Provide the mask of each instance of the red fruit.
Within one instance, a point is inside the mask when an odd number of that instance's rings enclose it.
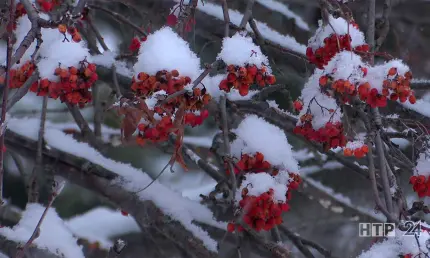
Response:
[[[178,21],[178,18],[173,14],[171,14],[167,16],[167,25],[172,26],[176,25]]]
[[[202,110],[200,114],[200,116],[204,119],[206,119],[209,115],[209,111],[207,110]]]
[[[235,230],[235,225],[232,223],[228,223],[227,227],[227,231],[230,232],[234,232]]]
[[[322,76],[319,78],[319,82],[320,86],[326,86],[328,81],[328,77],[326,76]]]
[[[300,111],[302,110],[303,106],[303,102],[299,100],[295,100],[297,101],[294,101],[293,105],[295,110]]]
[[[121,214],[124,216],[128,216],[128,212],[127,212],[123,210],[121,210]]]
[[[274,75],[270,75],[266,77],[265,82],[270,85],[274,84],[276,81],[276,79]]]
[[[89,63],[87,67],[90,71],[95,72],[96,72],[96,65],[92,63]]]
[[[409,102],[412,104],[415,104],[416,102],[416,97],[413,95],[412,94],[409,98]]]
[[[397,74],[397,68],[393,67],[389,69],[388,74],[389,76],[393,76]]]
[[[133,38],[130,44],[129,49],[132,52],[136,52],[140,49],[141,45],[141,43],[138,38],[134,37],[136,38]]]
[[[143,132],[144,130],[145,132],[146,127],[147,126],[143,124],[139,124],[138,126],[138,130]]]
[[[44,12],[48,12],[52,11],[53,5],[51,2],[42,2],[41,5],[42,9]]]
[[[235,73],[229,73],[227,77],[227,81],[230,83],[232,83],[236,81],[237,79],[237,77]]]

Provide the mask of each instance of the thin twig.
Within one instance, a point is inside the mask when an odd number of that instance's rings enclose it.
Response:
[[[86,19],[86,21],[88,24],[90,28],[94,33],[98,41],[102,47],[104,51],[109,51],[109,49],[105,42],[103,37],[100,32],[96,27],[92,21],[92,19],[89,15]]]
[[[256,0],[248,0],[247,4],[243,17],[239,26],[240,29],[242,30],[246,28],[246,24],[247,24],[252,15],[252,9],[254,5],[255,1]]]
[[[118,99],[120,99],[120,98],[122,94],[121,95],[121,90],[119,85],[117,73],[117,69],[115,64],[113,64],[112,67],[112,76],[113,82],[115,89],[115,93]]]
[[[230,20],[229,15],[227,2],[226,0],[222,0],[222,7],[224,20],[225,26],[224,33],[224,37],[229,37]]]
[[[282,225],[279,228],[285,233],[292,243],[293,241],[293,243],[306,258],[315,258],[315,257],[307,247],[302,243],[302,239],[294,233],[292,232],[286,227]]]
[[[135,31],[139,33],[146,38],[147,34],[142,28],[133,23],[128,19],[121,15],[106,8],[102,6],[91,4],[87,6],[91,7],[90,8],[99,10],[104,12],[108,14],[114,18],[116,20],[122,23],[127,24],[132,27]]]
[[[89,126],[87,122],[84,118],[76,105],[73,105],[69,103],[66,103],[66,104],[76,123],[80,129],[83,136],[90,144],[91,145],[97,149],[101,150],[101,145],[99,141],[97,139],[94,133]]]
[[[15,18],[15,0],[9,0],[9,22],[7,32],[7,53],[6,70],[6,74],[5,78],[6,82],[3,92],[3,96],[1,116],[1,127],[6,129],[6,118],[8,95],[11,80],[10,75],[10,71],[13,64],[11,63],[12,59],[13,38],[12,31],[13,25]],[[3,147],[4,149],[5,132],[2,130],[0,137],[0,205],[4,205],[3,194],[3,189],[4,159],[4,154]]]
[[[21,247],[19,247],[17,252],[15,258],[23,258],[26,251],[31,245],[34,241],[35,240],[39,237],[41,232],[40,228],[44,220],[45,219],[49,209],[50,209],[57,195],[54,194],[53,196],[52,194],[48,204],[45,209],[36,227],[28,241]]]
[[[235,197],[237,185],[234,167],[231,160],[229,132],[228,119],[226,108],[226,97],[227,96],[223,95],[220,98],[220,109],[222,125],[223,137],[224,153],[224,157],[226,160],[229,168],[230,174],[231,185],[232,197],[233,203],[235,199]]]
[[[39,199],[39,188],[38,184],[39,174],[43,167],[43,157],[42,155],[44,139],[45,127],[48,96],[44,96],[43,98],[41,118],[40,121],[38,139],[36,156],[35,163],[29,182],[28,187],[29,191],[28,192],[28,202],[33,203],[37,203]]]

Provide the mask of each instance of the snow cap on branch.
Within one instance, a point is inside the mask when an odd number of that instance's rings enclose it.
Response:
[[[309,108],[312,115],[312,127],[316,130],[325,126],[329,122],[335,123],[336,122],[340,122],[342,114],[341,113],[336,102],[336,100],[322,93],[319,84],[319,78],[324,74],[324,70],[316,69],[313,75],[309,78],[302,91],[301,98],[303,102],[303,108],[300,113],[299,117],[307,113]],[[301,121],[299,119],[297,125],[301,125]],[[331,108],[334,112],[332,113],[328,112]]]
[[[293,157],[291,145],[290,145],[284,132],[279,128],[271,124],[255,115],[249,115],[239,124],[238,128],[234,130],[237,136],[236,140],[232,142],[231,147],[232,154],[240,159],[241,154],[254,154],[258,151],[264,155],[264,159],[272,165],[281,169],[285,169],[291,172],[297,173],[299,169],[297,161]]]
[[[45,78],[51,81],[55,81],[59,78],[53,74],[60,63],[62,68],[66,68],[72,66],[78,66],[79,62],[87,58],[87,61],[90,61],[90,55],[88,49],[83,41],[78,43],[72,41],[70,36],[68,40],[65,40],[64,35],[60,33],[57,29],[43,28],[41,30],[43,42],[41,43],[38,55],[40,59],[38,66],[41,78]],[[14,52],[17,49],[28,32],[31,28],[31,23],[29,20],[27,15],[26,15],[18,19],[16,32],[17,40],[14,46]],[[24,54],[19,64],[14,65],[14,68],[19,67],[31,59],[31,55],[35,52],[36,45],[36,39],[30,46]]]
[[[200,65],[200,60],[195,53],[191,51],[189,44],[185,41],[169,27],[164,27],[148,36],[146,41],[142,43],[139,52],[138,60],[133,68],[136,73],[144,72],[150,75],[155,75],[158,71],[165,70],[169,71],[176,70],[180,73],[181,76],[189,76],[193,81],[197,78],[201,72]]]
[[[224,61],[228,65],[246,66],[246,64],[255,65],[259,68],[261,68],[263,64],[268,68],[268,72],[271,73],[270,67],[267,65],[269,64],[268,59],[261,51],[260,47],[253,43],[252,38],[245,36],[239,32],[231,37],[227,37],[223,39],[222,49],[217,58]]]
[[[241,201],[242,197],[242,190],[246,187],[248,191],[248,195],[255,196],[259,196],[264,193],[269,191],[269,189],[274,189],[274,195],[273,197],[274,201],[286,202],[287,183],[284,182],[283,177],[275,176],[275,177],[267,173],[247,173],[241,185],[241,186],[236,193],[236,199]]]
[[[347,22],[346,20],[340,17],[339,18],[335,18],[330,14],[328,24],[324,26],[322,20],[319,21],[319,27],[313,37],[310,38],[308,42],[308,46],[315,50],[319,48],[324,46],[324,39],[328,37],[332,34],[343,35],[349,34],[351,38],[351,46],[354,48],[361,45],[365,44],[365,38],[363,32],[362,32],[352,24]]]
[[[40,248],[45,249],[52,253],[68,258],[85,258],[81,247],[77,245],[77,240],[69,230],[63,221],[58,215],[54,208],[50,208],[48,211],[44,220],[40,227],[40,235],[35,239],[33,243]],[[0,229],[0,234],[13,241],[18,242],[25,243],[29,240],[45,209],[42,205],[33,203],[27,205],[18,224],[11,228],[5,227]]]

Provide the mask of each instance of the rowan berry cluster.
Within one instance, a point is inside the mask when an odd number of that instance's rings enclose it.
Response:
[[[63,34],[64,35],[66,35],[66,32],[71,36],[73,41],[77,43],[81,41],[82,39],[81,35],[78,31],[76,27],[71,26],[67,27],[67,25],[63,24],[59,24],[58,27],[59,32]]]
[[[267,172],[272,169],[272,167],[270,163],[264,160],[264,156],[262,153],[258,152],[253,156],[246,154],[242,154],[241,158],[236,164],[235,169],[234,167],[235,174],[239,174],[240,172],[251,173],[251,172],[256,173]],[[280,171],[274,167],[273,170],[271,174],[274,176]],[[227,165],[226,167],[226,173],[230,175],[230,171]]]
[[[219,87],[222,90],[226,92],[230,92],[232,88],[237,89],[241,96],[245,96],[249,93],[249,88],[252,84],[256,84],[262,87],[273,84],[276,82],[275,76],[267,72],[267,68],[263,65],[261,68],[257,68],[257,66],[248,64],[242,67],[240,66],[230,65],[226,68],[228,73],[227,78],[221,81]]]
[[[317,130],[314,129],[312,123],[313,115],[309,113],[306,113],[300,117],[301,125],[296,126],[293,131],[296,134],[304,136],[308,140],[323,144],[325,149],[340,147],[344,147],[347,142],[346,136],[344,134],[344,130],[342,122],[327,122],[324,127],[322,127]],[[333,109],[329,111],[334,112]]]
[[[419,198],[425,197],[426,196],[430,196],[430,177],[427,177],[427,180],[426,177],[423,175],[419,175],[417,176],[411,176],[410,179],[409,183],[412,184],[414,192],[416,192],[417,193]]]
[[[16,5],[15,16],[15,20],[14,29],[16,29],[16,20],[21,17],[25,15],[26,14],[28,13],[26,11],[23,4],[21,3],[17,3]]]
[[[151,112],[160,116],[161,120],[157,121],[153,120],[150,124],[138,124],[139,133],[137,139],[138,144],[143,145],[146,140],[156,142],[167,141],[169,133],[175,133],[177,129],[173,124],[173,116],[178,109],[182,106],[184,111],[182,124],[189,125],[192,127],[202,124],[205,119],[209,116],[209,112],[202,108],[208,104],[211,99],[210,95],[206,93],[206,89],[197,87],[193,89],[192,94],[184,94],[177,97],[169,99],[161,103],[158,99]],[[143,72],[138,73],[137,78],[133,78],[131,89],[135,92],[138,97],[147,98],[157,98],[156,94],[170,95],[185,88],[185,86],[191,83],[190,77],[186,76],[181,76],[177,70],[168,71],[165,70],[157,72],[153,77]]]
[[[364,144],[355,144],[352,142],[348,142],[348,143],[344,149],[343,150],[343,155],[347,157],[354,156],[357,158],[363,158],[368,152],[368,146]]]
[[[134,37],[131,42],[129,46],[129,50],[133,53],[138,53],[139,50],[141,46],[141,42],[142,42],[146,41],[147,37],[143,37],[139,38],[138,37]]]
[[[267,231],[271,230],[274,226],[282,224],[283,220],[281,216],[283,212],[287,212],[291,207],[286,203],[275,202],[273,197],[274,193],[274,189],[270,189],[266,192],[258,196],[248,195],[248,192],[247,188],[243,188],[242,193],[242,198],[239,202],[239,206],[243,213],[243,222],[249,226],[257,231],[265,230]],[[227,230],[232,233],[235,229],[239,232],[243,231],[243,227],[240,225],[236,225],[233,223],[228,223]]]
[[[402,75],[399,74],[397,68],[393,67],[388,71],[386,80],[384,80],[383,84],[383,88],[382,92],[384,96],[389,96],[391,100],[395,101],[398,100],[403,103],[408,99],[411,104],[415,104],[416,100],[414,93],[411,88],[410,85],[412,78],[412,73],[409,71]]]
[[[249,194],[249,186],[247,186],[242,189],[241,196],[242,198],[239,202],[238,208],[239,214],[242,214],[243,220],[246,224],[257,231],[265,230],[267,231],[272,229],[273,227],[282,223],[282,213],[288,211],[290,207],[286,202],[274,200],[274,196],[275,190],[271,188],[267,191],[257,196]],[[254,155],[244,154],[241,155],[241,159],[235,164],[235,174],[242,173],[248,174],[263,173],[268,173],[272,176],[277,176],[279,172],[279,169],[272,166],[269,162],[265,160],[264,155],[257,151]],[[289,173],[290,179],[287,186],[287,191],[285,194],[286,200],[291,200],[291,190],[296,190],[301,182],[301,178],[297,174]],[[232,232],[236,230],[240,232],[244,228],[240,225],[232,222],[228,224],[228,231]],[[227,173],[230,173],[227,168]]]
[[[92,96],[90,90],[93,84],[98,80],[98,76],[96,72],[96,65],[85,60],[80,62],[79,67],[72,66],[68,68],[61,68],[60,66],[55,69],[54,74],[58,77],[58,81],[51,81],[45,78],[40,80],[38,85],[33,85],[30,89],[30,91],[34,92],[39,96],[48,96],[54,99],[60,98],[61,101],[76,105],[77,104],[81,107],[85,106],[86,103],[91,102]]]
[[[347,34],[343,35],[331,34],[330,36],[324,39],[324,45],[314,50],[311,46],[306,49],[306,55],[311,63],[315,64],[318,68],[322,69],[336,54],[344,50],[350,51],[365,52],[369,52],[369,45],[365,44],[358,46],[352,49],[351,42],[351,36]]]
[[[33,62],[27,61],[17,69],[11,69],[10,72],[10,82],[9,87],[13,89],[22,87],[22,86],[33,73],[36,67]],[[4,84],[5,80],[5,76],[0,76],[0,84]]]
[[[58,6],[62,3],[61,2],[60,0],[37,0],[37,2],[41,8],[42,11],[45,12],[50,12],[54,9],[53,8]]]

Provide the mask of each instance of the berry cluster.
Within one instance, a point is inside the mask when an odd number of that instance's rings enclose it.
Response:
[[[54,99],[60,98],[61,102],[66,102],[72,104],[77,104],[81,107],[85,106],[85,104],[91,101],[92,97],[90,90],[93,84],[98,80],[98,76],[96,72],[96,65],[85,60],[80,62],[79,68],[72,66],[66,69],[60,67],[60,66],[55,69],[54,73],[58,78],[58,82],[51,81],[45,78],[40,80],[38,85],[33,85],[30,89],[30,91],[34,92],[39,96],[48,96]]]
[[[430,196],[430,177],[426,178],[424,175],[420,175],[418,176],[411,176],[410,179],[409,183],[412,184],[414,192],[416,192],[417,193],[419,198],[425,197],[426,196]]]
[[[23,16],[27,13],[25,9],[23,4],[19,2],[19,3],[16,4],[15,16],[15,20],[14,29],[16,29],[16,22],[18,19],[19,18]]]
[[[141,42],[143,42],[147,40],[147,37],[143,37],[139,39],[138,37],[134,37],[131,42],[129,46],[129,50],[133,53],[138,53],[139,50],[141,46]]]
[[[27,80],[33,73],[36,67],[33,62],[27,61],[21,66],[17,69],[11,69],[10,72],[10,88],[20,88]],[[5,80],[5,76],[0,76],[0,84],[4,84]],[[35,84],[37,85],[37,81]]]
[[[298,174],[292,173],[290,171],[289,176],[292,180],[290,181],[288,185],[288,189],[286,195],[288,201],[291,200],[292,196],[292,190],[297,190],[302,181],[301,177]]]
[[[363,158],[368,152],[368,146],[366,145],[362,145],[362,146],[354,148],[354,147],[349,148],[347,145],[346,149],[345,147],[343,151],[344,156],[348,157],[353,156],[354,156],[357,158]]]
[[[323,92],[327,95],[332,97],[336,96],[344,103],[348,103],[349,99],[347,98],[350,96],[354,96],[355,94],[355,87],[350,81],[341,79],[333,81],[333,79],[328,75],[324,75],[319,78],[319,84]]]
[[[273,198],[274,190],[270,189],[266,192],[258,196],[248,195],[248,189],[243,187],[242,194],[242,200],[239,201],[239,206],[243,213],[243,222],[245,223],[257,231],[266,230],[266,231],[271,230],[274,226],[282,224],[283,221],[281,216],[282,212],[286,212],[290,209],[289,205],[286,203],[275,202]],[[243,227],[240,225],[236,225],[233,223],[228,223],[227,230],[232,233],[236,229],[238,232],[243,231]]]
[[[282,223],[281,213],[289,210],[289,205],[284,202],[276,201],[274,198],[274,189],[270,188],[268,191],[258,196],[249,194],[249,186],[245,186],[241,191],[242,198],[239,202],[238,210],[240,214],[243,214],[243,221],[252,228],[258,231],[263,230],[271,230],[274,226]],[[235,164],[235,173],[269,173],[274,177],[279,174],[279,169],[272,166],[269,162],[265,160],[264,155],[257,151],[254,155],[244,154],[241,155],[241,159]],[[288,185],[288,189],[285,195],[287,200],[291,200],[291,191],[296,190],[301,182],[301,178],[297,174],[289,173],[290,179]],[[242,231],[243,229],[241,225],[236,225],[233,223],[229,223],[227,230],[231,232],[235,230]],[[227,173],[230,173],[227,165],[226,167]]]
[[[144,145],[146,141],[146,140],[150,140],[152,142],[162,142],[167,140],[170,132],[173,130],[173,121],[171,116],[167,115],[163,116],[161,120],[156,122],[156,124],[151,126],[143,124],[139,124],[138,127],[139,133],[136,139],[137,143],[140,145]]]
[[[228,73],[227,78],[221,81],[219,87],[222,90],[226,92],[230,92],[232,88],[238,89],[240,96],[245,96],[248,94],[250,85],[255,83],[262,87],[268,84],[268,85],[275,84],[276,80],[275,76],[267,72],[267,69],[264,65],[261,69],[254,65],[247,65],[243,67],[230,65],[226,68]]]
[[[324,127],[322,127],[317,130],[313,129],[312,122],[313,117],[312,114],[306,113],[300,117],[301,125],[296,126],[293,131],[296,134],[304,136],[308,140],[323,144],[325,150],[332,148],[340,147],[344,147],[347,142],[344,132],[343,124],[340,122],[331,123],[333,122],[327,122]],[[334,112],[333,109],[329,111]]]
[[[416,100],[414,93],[411,89],[410,85],[412,78],[412,73],[409,71],[404,74],[405,75],[400,75],[395,67],[393,67],[388,71],[387,78],[383,83],[383,88],[382,92],[384,96],[389,96],[391,100],[396,101],[398,100],[403,103],[409,99],[410,104],[415,104]]]
[[[62,3],[61,2],[60,0],[37,0],[37,2],[41,8],[42,11],[45,12],[50,12],[54,9],[53,8],[58,6]]]
[[[343,35],[331,34],[330,36],[324,39],[324,45],[316,50],[313,50],[312,47],[308,47],[306,51],[306,55],[311,63],[315,64],[318,68],[322,69],[336,54],[344,50],[352,51],[353,50],[359,52],[368,52],[370,47],[366,44],[358,46],[352,49],[351,42],[351,36],[347,34]]]
[[[264,160],[264,156],[262,153],[258,152],[253,156],[247,154],[243,154],[241,155],[241,159],[237,162],[235,168],[234,167],[235,174],[239,174],[240,172],[251,173],[255,173],[268,172],[272,167],[270,163]],[[270,173],[274,176],[279,172],[277,169],[273,169],[272,173]],[[230,175],[230,172],[228,166],[226,166],[226,173]]]
[[[66,35],[66,32],[72,36],[72,40],[77,43],[81,41],[82,39],[81,35],[78,31],[77,28],[73,27],[68,27],[64,24],[59,24],[58,27],[59,32],[63,34],[64,35]]]
[[[139,134],[137,138],[138,143],[142,145],[147,140],[154,142],[167,141],[169,133],[175,133],[172,116],[182,106],[184,111],[182,124],[189,125],[192,127],[202,124],[205,119],[209,116],[209,112],[202,108],[211,101],[211,96],[207,94],[205,88],[201,89],[197,87],[193,89],[192,94],[184,94],[166,101],[162,104],[158,101],[151,112],[160,116],[161,120],[157,121],[152,119],[151,124],[138,124]],[[172,94],[185,88],[185,86],[191,83],[191,79],[187,76],[181,76],[177,70],[168,71],[164,70],[158,72],[153,77],[141,71],[137,76],[137,78],[133,78],[131,89],[135,92],[138,97],[149,98],[157,98],[156,94]]]

